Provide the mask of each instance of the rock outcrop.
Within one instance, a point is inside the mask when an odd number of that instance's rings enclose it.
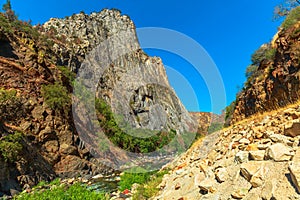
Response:
[[[287,130],[298,123],[300,119],[300,105],[294,105],[289,108],[277,111],[258,117],[252,121],[248,120],[240,124],[212,134],[197,142],[187,152],[172,163],[165,167],[173,169],[170,173],[164,176],[163,181],[160,185],[160,193],[152,199],[243,199],[300,199],[299,186],[300,177],[299,160],[299,145],[300,140],[299,136],[291,136]],[[181,187],[176,188],[179,183]]]
[[[198,125],[197,129],[197,133],[201,135],[207,135],[208,133],[209,126],[215,123],[216,124],[224,124],[225,120],[224,112],[220,115],[208,112],[190,112],[190,115],[194,121],[196,121]]]
[[[65,66],[75,72],[79,72],[88,63],[92,63],[99,67],[101,73],[96,83],[96,96],[105,100],[116,114],[121,116],[133,127],[156,130],[176,130],[178,134],[192,130],[195,124],[169,84],[162,61],[158,58],[152,58],[148,56],[140,49],[133,22],[126,16],[122,16],[119,11],[106,9],[101,12],[88,15],[82,13],[74,15],[65,19],[53,19],[41,26],[32,27],[28,23],[16,21],[12,24],[4,15],[0,14],[0,88],[6,91],[13,90],[20,101],[17,105],[11,105],[10,101],[4,102],[3,112],[0,117],[0,143],[6,135],[12,134],[16,131],[22,132],[22,150],[16,161],[7,162],[0,154],[1,171],[0,176],[0,197],[4,194],[13,194],[22,188],[30,187],[43,180],[48,181],[58,176],[67,177],[82,176],[86,178],[98,174],[111,174],[115,171],[101,162],[102,157],[96,159],[89,145],[89,141],[85,141],[81,134],[81,130],[77,131],[74,122],[70,102],[65,103],[63,108],[56,109],[57,105],[52,107],[47,104],[42,89],[44,85],[63,87],[70,97],[73,91],[72,86],[72,75],[67,69],[57,66]],[[86,120],[84,116],[78,120]]]
[[[93,13],[89,15],[82,13],[71,16],[64,19],[51,19],[43,25],[43,29],[46,33],[54,29],[59,38],[64,38],[68,45],[62,46],[56,44],[53,47],[56,54],[63,57],[57,61],[62,65],[67,65],[74,71],[79,71],[78,76],[83,76],[88,73],[98,71],[97,77],[93,75],[93,84],[97,84],[96,96],[103,99],[110,104],[115,114],[123,116],[125,121],[135,128],[141,128],[153,130],[171,129],[175,130],[179,133],[186,131],[194,131],[195,124],[169,84],[163,64],[160,58],[155,57],[151,58],[142,51],[139,45],[136,35],[134,24],[127,15],[121,15],[120,11],[105,9],[99,13]],[[86,81],[91,81],[89,77]],[[65,58],[62,52],[65,52]]]
[[[256,113],[258,113],[276,109],[283,107],[291,103],[298,101],[300,88],[300,69],[299,65],[300,57],[300,45],[299,41],[300,33],[300,21],[290,28],[281,30],[274,39],[270,51],[274,51],[274,58],[271,58],[263,60],[257,70],[255,80],[242,91],[238,96],[236,100],[236,104],[231,122],[232,124]]]

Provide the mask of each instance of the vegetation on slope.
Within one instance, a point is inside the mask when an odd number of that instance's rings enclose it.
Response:
[[[105,194],[94,191],[89,190],[86,185],[78,183],[71,185],[61,184],[59,179],[57,179],[48,184],[46,182],[42,182],[37,185],[33,190],[33,192],[29,193],[23,193],[15,197],[14,199],[19,200],[43,200],[47,199],[66,200],[107,200],[110,198]]]
[[[246,81],[242,90],[238,92],[236,96],[236,100],[231,103],[226,109],[226,126],[229,125],[232,118],[237,105],[239,104],[239,100],[241,96],[251,88],[268,79],[272,82],[272,80],[276,78],[272,74],[275,69],[274,69],[278,62],[288,62],[288,55],[286,55],[286,60],[284,60],[282,53],[278,52],[278,47],[273,40],[272,44],[271,42],[263,45],[257,50],[252,54],[251,59],[252,63],[247,67],[245,73]],[[293,10],[291,7],[290,7],[285,15],[286,17],[284,21],[281,26],[281,29],[278,36],[285,33],[290,35],[289,39],[293,40],[293,37],[297,37],[299,32],[299,28],[295,28],[294,25],[300,21],[300,6],[294,7],[298,5],[297,1],[296,3],[288,4],[294,6]],[[300,55],[297,44],[286,44],[290,46],[294,57],[300,57]],[[289,33],[288,29],[294,29],[295,29],[293,33]],[[251,105],[250,99],[246,105],[247,106]],[[264,89],[267,90],[267,83],[265,83]],[[283,65],[279,63],[278,67],[285,67]],[[276,107],[284,106],[284,104],[280,105],[276,105]],[[264,105],[261,105],[260,109],[264,109]],[[244,114],[247,116],[253,112],[249,112],[249,114]],[[252,97],[253,102],[255,101],[254,97]],[[276,104],[276,101],[272,102],[272,103]],[[293,101],[290,102],[293,103]]]
[[[147,136],[147,134],[153,134],[153,131],[142,129],[134,129],[129,126],[131,125],[125,124],[126,128],[120,128],[111,109],[105,101],[100,99],[96,99],[95,104],[96,109],[98,114],[99,121],[102,128],[104,128],[106,136],[116,145],[125,150],[138,153],[145,153],[152,152],[156,150],[160,149],[165,145],[169,143],[175,136],[176,132],[172,130],[170,132],[164,131],[160,131],[156,134],[150,137]],[[121,118],[118,122],[123,121]],[[142,136],[140,137],[133,137],[135,136]]]

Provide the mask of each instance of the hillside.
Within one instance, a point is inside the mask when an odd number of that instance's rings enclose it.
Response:
[[[300,155],[299,140],[300,131],[299,127],[300,109],[300,105],[294,105],[287,108],[269,113],[254,119],[248,120],[222,131],[214,133],[197,142],[182,156],[166,167],[173,169],[170,173],[164,177],[163,181],[160,185],[160,191],[158,196],[152,199],[189,199],[187,200],[198,199],[300,199],[299,171]]]
[[[300,159],[299,137],[300,133],[299,77],[300,56],[299,51],[300,46],[299,39],[300,27],[299,6],[287,16],[280,30],[269,44],[262,45],[252,56],[252,64],[247,70],[247,81],[242,91],[237,95],[237,99],[226,110],[226,117],[231,126],[209,135],[195,143],[187,152],[165,167],[171,169],[170,173],[164,176],[163,180],[159,187],[159,193],[152,199],[174,199],[178,200],[203,199],[243,199],[247,200],[266,199],[300,199],[300,171],[299,167]]]
[[[175,137],[180,137],[186,132],[192,131],[195,124],[169,84],[161,59],[156,57],[152,58],[147,55],[140,49],[135,31],[135,26],[128,16],[122,15],[119,10],[106,10],[88,15],[83,13],[60,19],[51,19],[43,25],[33,26],[26,22],[17,20],[15,16],[10,13],[0,13],[0,131],[0,195],[13,195],[22,189],[28,189],[42,181],[50,181],[56,177],[71,178],[80,176],[86,179],[99,175],[115,176],[123,165],[128,164],[138,165],[140,161],[139,156],[135,164],[130,156],[146,152],[153,152]],[[155,131],[158,136],[143,138],[134,138],[126,133],[126,129],[118,125],[117,118],[122,118],[125,122],[125,127],[132,129],[138,128],[147,130],[146,135]],[[88,98],[89,102],[93,102],[94,116],[88,116],[90,105],[84,104],[83,98]],[[102,71],[96,82],[86,75],[97,70]],[[110,143],[103,140],[97,133],[108,136]],[[89,88],[90,84],[96,84],[94,93],[85,88]],[[82,75],[80,80],[76,79],[75,73]],[[72,96],[73,91],[84,88],[79,92]],[[169,159],[161,160],[161,165],[166,163]],[[95,125],[99,126],[98,130],[94,129]],[[107,147],[108,143],[115,147]]]
[[[225,121],[225,118],[224,113],[220,115],[208,112],[191,112],[189,113],[193,120],[197,122],[198,126],[197,130],[197,134],[204,135],[206,135],[214,131],[216,130],[214,129],[220,129],[222,128]]]
[[[243,89],[237,96],[236,100],[232,104],[232,118],[229,122],[232,124],[254,114],[277,109],[298,101],[300,88],[299,89],[300,69],[300,45],[299,41],[300,33],[300,19],[299,15],[300,9],[298,6],[290,14],[283,23],[278,33],[276,34],[271,42],[263,45],[252,55],[252,63],[248,68],[246,74],[248,74],[247,80]]]

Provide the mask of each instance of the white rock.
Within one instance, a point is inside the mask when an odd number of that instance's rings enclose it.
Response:
[[[292,182],[293,182],[298,191],[299,194],[300,192],[300,150],[299,148],[296,152],[296,153],[292,160],[289,164],[289,170],[292,178]]]
[[[250,161],[246,163],[242,163],[241,167],[240,168],[241,173],[244,178],[246,178],[246,180],[250,181],[250,180],[255,173],[261,168],[262,164],[261,162],[257,161]]]
[[[259,150],[255,151],[249,151],[249,156],[251,160],[261,161],[264,160],[265,152],[265,150]]]
[[[276,161],[289,161],[292,155],[292,149],[289,147],[288,147],[281,143],[277,143],[273,145],[272,145],[266,150],[266,154],[268,158],[273,160]]]
[[[224,182],[229,178],[228,173],[226,169],[227,168],[218,168],[217,170],[216,168],[215,174],[217,181],[221,183]]]
[[[248,161],[249,157],[249,152],[247,151],[242,151],[238,152],[235,156],[235,162],[238,163],[243,163]]]

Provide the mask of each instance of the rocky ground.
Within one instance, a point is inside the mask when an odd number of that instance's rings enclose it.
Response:
[[[208,136],[204,140],[194,144],[192,148],[183,155],[168,166],[173,169],[170,173],[165,176],[160,186],[160,192],[154,199],[174,199],[179,200],[190,199],[245,199],[249,200],[264,199],[300,199],[300,150],[299,146],[300,134],[300,105],[295,105],[288,108],[257,117]]]

